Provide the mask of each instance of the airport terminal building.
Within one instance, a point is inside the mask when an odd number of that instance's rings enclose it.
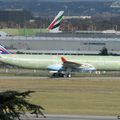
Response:
[[[0,44],[1,44],[7,48],[16,52],[17,51],[28,53],[54,53],[77,54],[99,54],[101,49],[104,47],[106,47],[107,48],[109,53],[115,53],[120,54],[120,34],[111,33],[89,32],[85,33],[83,32],[79,33],[79,32],[77,33],[41,33],[38,35],[34,37],[15,36],[5,37],[0,37]]]

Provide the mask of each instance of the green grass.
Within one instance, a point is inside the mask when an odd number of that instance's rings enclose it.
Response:
[[[8,29],[0,29],[0,31],[2,31],[7,33],[11,35],[20,36],[33,36],[37,34],[38,33],[43,32],[47,32],[47,30],[46,29],[42,29],[36,28],[37,29],[33,28],[31,28],[27,29],[29,28],[23,29],[18,29],[10,28]]]
[[[13,90],[19,90],[23,91],[28,90],[32,90],[36,91],[32,96],[30,99],[31,102],[42,105],[45,109],[45,113],[54,114],[69,114],[88,115],[116,115],[120,113],[120,80],[96,80],[71,80],[67,79],[63,80],[57,79],[49,79],[48,77],[48,80],[42,79],[44,80],[39,79],[35,80],[30,80],[26,78],[27,79],[19,80],[0,80],[0,91],[12,89]]]

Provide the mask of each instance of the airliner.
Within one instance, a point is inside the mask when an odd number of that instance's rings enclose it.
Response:
[[[52,72],[52,76],[57,77],[71,77],[71,74],[74,72],[93,72],[97,70],[98,71],[120,71],[120,56],[90,56],[81,55],[77,56],[71,55],[37,55],[19,54],[14,54],[10,52],[2,46],[0,46],[0,62],[7,64],[24,68],[33,69],[37,69],[48,70],[51,74]]]
[[[60,26],[60,23],[63,17],[64,11],[59,11],[59,13],[57,15],[48,27],[49,28],[47,28],[50,33],[58,33],[63,32],[59,30]]]

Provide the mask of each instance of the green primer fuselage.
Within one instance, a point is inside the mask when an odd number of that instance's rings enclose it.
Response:
[[[50,65],[57,64],[62,64],[61,57],[63,57],[69,61],[70,61],[82,64],[83,63],[88,63],[92,65],[98,70],[120,70],[120,56],[93,56],[77,55],[79,56],[71,55],[33,55],[17,54],[1,54],[0,57],[0,61],[4,63],[13,65],[25,68],[42,69],[48,69],[46,68]]]

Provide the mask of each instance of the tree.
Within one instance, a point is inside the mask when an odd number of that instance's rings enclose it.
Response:
[[[37,118],[39,113],[41,115],[44,117],[45,117],[43,113],[42,114],[42,110],[43,110],[45,109],[41,106],[33,104],[28,102],[29,101],[25,99],[29,96],[31,95],[29,94],[35,92],[33,91],[27,91],[23,92],[13,91],[4,91],[6,92],[1,92],[0,95],[0,120],[12,120],[16,119],[21,120],[20,117],[21,113],[23,115],[25,115],[26,111],[30,111],[32,115],[33,114],[37,114],[36,115]]]
[[[99,54],[102,55],[108,55],[108,51],[106,47],[103,47],[102,50],[101,49]]]

